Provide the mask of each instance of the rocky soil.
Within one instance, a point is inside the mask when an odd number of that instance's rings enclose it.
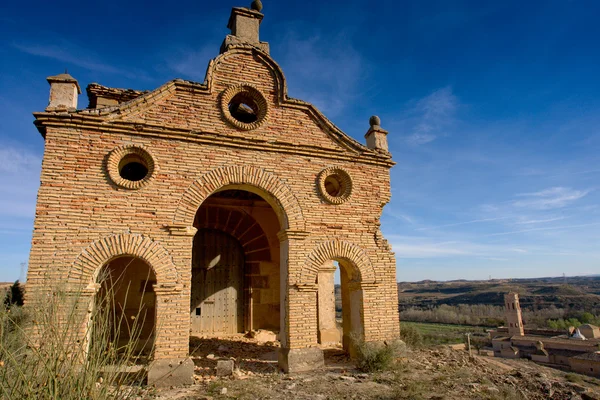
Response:
[[[140,399],[179,400],[208,399],[284,399],[315,400],[338,399],[449,399],[547,399],[600,400],[600,380],[544,367],[525,360],[509,360],[478,356],[470,358],[466,352],[445,347],[417,350],[405,349],[399,356],[394,367],[388,371],[369,374],[359,372],[339,349],[326,349],[326,367],[322,370],[298,375],[284,375],[277,371],[276,354],[277,346],[276,342],[259,343],[252,339],[238,338],[234,340],[199,339],[192,344],[196,366],[196,384],[187,388],[177,388],[147,391]],[[236,367],[232,376],[216,377],[216,365],[218,360],[234,359]]]

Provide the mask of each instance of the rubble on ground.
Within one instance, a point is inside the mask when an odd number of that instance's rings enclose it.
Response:
[[[425,399],[446,400],[461,399],[600,400],[600,380],[545,367],[525,360],[509,360],[475,355],[471,358],[467,352],[446,347],[427,349],[406,349],[398,356],[396,366],[389,371],[374,373],[359,372],[340,348],[325,349],[326,366],[323,370],[300,374],[286,375],[279,372],[277,366],[278,342],[259,343],[255,338],[240,336],[212,339],[195,338],[191,345],[192,356],[196,365],[196,383],[193,387],[158,391],[148,398],[183,400],[202,399],[287,399],[310,400],[343,399]],[[217,364],[229,373],[217,373]]]

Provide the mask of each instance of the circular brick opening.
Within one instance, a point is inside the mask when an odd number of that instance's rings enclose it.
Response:
[[[122,146],[112,151],[109,155],[107,161],[107,171],[110,178],[116,185],[128,189],[139,189],[148,183],[152,177],[155,169],[155,164],[153,158],[148,151],[141,147],[135,146]]]
[[[122,178],[133,182],[137,182],[142,180],[147,177],[149,172],[148,167],[146,162],[143,158],[136,154],[132,154],[124,157],[119,164],[119,173]]]
[[[346,201],[350,197],[352,190],[352,181],[348,173],[344,170],[340,168],[329,168],[324,170],[319,174],[318,187],[320,192],[327,202],[334,204],[340,204]]]
[[[326,190],[329,195],[333,197],[340,197],[344,192],[344,181],[341,176],[337,174],[333,174],[326,177],[324,184]]]
[[[255,122],[258,120],[259,108],[258,104],[249,96],[244,92],[236,94],[229,103],[229,109],[231,116],[241,123],[250,124]]]
[[[246,130],[252,130],[257,128],[265,122],[268,114],[268,104],[265,98],[259,90],[251,85],[245,84],[239,85],[231,86],[224,91],[221,98],[221,107],[223,115],[229,123],[239,129]]]

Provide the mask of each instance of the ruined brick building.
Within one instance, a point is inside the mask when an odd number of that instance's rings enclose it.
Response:
[[[557,367],[561,369],[568,369],[583,374],[600,377],[600,328],[587,324],[581,326],[577,329],[573,328],[566,332],[538,329],[525,329],[522,318],[522,313],[518,293],[511,292],[505,295],[505,308],[507,327],[502,327],[491,331],[491,335],[494,352],[494,356],[506,358],[526,358],[541,364]]]
[[[189,371],[188,348],[190,335],[222,335],[266,328],[280,332],[281,350],[279,364],[286,371],[299,371],[323,365],[323,354],[318,344],[332,340],[332,323],[324,314],[327,304],[320,307],[319,290],[332,291],[333,261],[339,262],[341,273],[344,348],[352,349],[351,337],[363,336],[366,341],[385,341],[399,336],[395,257],[380,230],[380,215],[390,199],[390,168],[394,165],[378,117],[371,118],[365,146],[343,133],[311,104],[288,97],[283,72],[269,54],[269,44],[259,40],[259,27],[264,17],[255,1],[252,8],[233,8],[228,26],[232,33],[226,37],[219,55],[209,63],[204,83],[175,79],[150,92],[109,88],[94,83],[88,86],[89,107],[77,109],[79,83],[67,73],[50,77],[50,103],[44,112],[35,113],[35,124],[46,141],[27,282],[30,299],[59,283],[72,293],[77,293],[83,305],[92,304],[101,287],[99,275],[117,276],[134,289],[127,299],[118,290],[115,296],[126,314],[142,303],[148,312],[143,334],[152,340],[154,366]]]

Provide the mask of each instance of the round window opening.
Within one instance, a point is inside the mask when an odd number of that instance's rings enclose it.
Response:
[[[346,201],[350,197],[352,190],[352,181],[349,174],[343,168],[329,168],[324,170],[319,174],[318,183],[318,187],[321,194],[326,201],[333,204],[340,204]]]
[[[106,166],[109,177],[116,185],[128,189],[139,189],[148,183],[152,178],[155,168],[155,163],[153,157],[144,148],[136,146],[123,146],[113,150],[108,156]]]
[[[341,177],[337,174],[333,174],[326,177],[325,182],[325,188],[328,194],[333,197],[339,197],[343,194],[344,190],[344,183]]]
[[[136,154],[126,155],[120,162],[119,165],[119,175],[124,179],[134,182],[138,182],[142,180],[148,176],[149,171],[145,161],[143,158]]]
[[[255,123],[258,119],[259,107],[255,101],[249,96],[244,92],[236,94],[229,103],[229,110],[233,118],[240,122],[248,124]]]
[[[263,124],[267,117],[268,113],[268,104],[265,98],[259,90],[252,85],[245,84],[241,85],[236,85],[228,87],[222,94],[221,101],[221,110],[226,121],[237,128],[243,130],[252,130],[257,128]]]

